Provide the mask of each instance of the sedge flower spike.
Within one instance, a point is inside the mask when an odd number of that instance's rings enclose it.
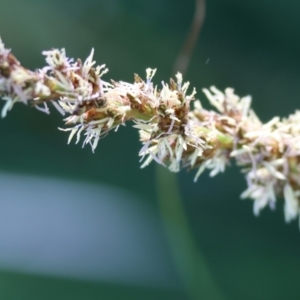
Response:
[[[214,87],[202,90],[216,111],[205,110],[200,101],[195,99],[196,89],[189,89],[189,82],[184,82],[181,73],[176,73],[175,78],[158,86],[152,82],[157,69],[147,69],[145,81],[135,73],[133,83],[118,81],[105,82],[102,77],[108,70],[104,65],[96,66],[93,57],[94,49],[85,61],[69,59],[64,49],[58,50],[43,51],[47,65],[43,68],[36,71],[31,71],[23,67],[0,39],[0,96],[5,103],[2,109],[2,116],[4,118],[16,103],[30,104],[43,112],[49,113],[48,105],[50,101],[60,113],[65,116],[64,121],[68,127],[58,129],[69,132],[68,144],[75,137],[77,143],[83,138],[83,146],[89,143],[94,152],[100,139],[112,130],[116,130],[128,121],[133,121],[133,127],[139,129],[140,139],[143,145],[139,153],[143,167],[154,161],[169,168],[173,172],[177,172],[182,168],[197,169],[195,181],[206,168],[210,171],[210,177],[224,171],[231,159],[235,160],[245,174],[248,187],[242,194],[241,198],[251,198],[254,202],[254,214],[258,215],[264,207],[274,208],[279,198],[284,198],[284,213],[286,222],[299,218],[300,204],[300,112],[296,111],[293,115],[283,119],[276,117],[267,123],[262,123],[251,108],[251,96],[240,97],[235,94],[233,89],[228,88],[223,92]]]

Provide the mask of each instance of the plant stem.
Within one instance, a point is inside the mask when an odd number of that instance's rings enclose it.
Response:
[[[158,166],[156,169],[156,183],[159,208],[166,231],[171,252],[175,263],[184,283],[187,292],[191,300],[208,299],[220,300],[224,298],[220,292],[209,271],[202,253],[197,248],[188,219],[183,204],[183,200],[180,196],[176,175],[170,172],[165,168]]]

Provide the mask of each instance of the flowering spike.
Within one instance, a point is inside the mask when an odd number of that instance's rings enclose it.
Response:
[[[209,111],[203,108],[199,100],[195,101],[196,89],[188,94],[189,82],[184,82],[181,73],[175,74],[176,80],[171,79],[169,84],[164,82],[156,87],[152,81],[157,69],[146,69],[146,80],[135,74],[133,83],[111,81],[110,84],[101,78],[108,70],[104,65],[96,66],[93,59],[94,49],[84,62],[67,58],[65,49],[44,51],[47,66],[34,72],[24,68],[0,39],[0,95],[5,102],[0,116],[5,117],[16,103],[29,103],[48,114],[47,102],[51,102],[63,114],[68,114],[64,120],[69,127],[59,130],[70,131],[68,144],[76,134],[76,144],[84,134],[83,146],[90,144],[94,153],[100,139],[112,130],[117,131],[120,125],[124,125],[128,121],[133,121],[140,134],[140,139],[143,145],[139,154],[144,161],[141,167],[146,167],[152,160],[167,167],[173,172],[177,172],[183,167],[198,168],[195,181],[206,168],[210,171],[209,175],[212,177],[225,170],[231,159],[235,159],[238,165],[243,168],[248,186],[240,198],[250,198],[254,201],[253,210],[257,216],[264,207],[274,208],[278,197],[284,198],[284,215],[287,222],[299,217],[300,207],[300,112],[298,111],[284,119],[276,117],[264,125],[251,108],[251,96],[240,98],[231,87],[222,92],[213,86],[209,89],[203,89],[204,94],[217,111]],[[190,108],[194,100],[194,109]]]

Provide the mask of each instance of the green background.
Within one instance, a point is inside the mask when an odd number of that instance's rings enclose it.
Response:
[[[95,58],[99,64],[106,63],[110,70],[105,79],[132,81],[134,72],[144,77],[146,67],[158,67],[158,72],[154,81],[158,83],[170,77],[174,62],[187,34],[194,11],[194,2],[166,0],[155,1],[135,0],[86,1],[32,0],[0,0],[0,34],[5,43],[26,67],[34,69],[45,65],[40,51],[57,47],[65,47],[69,56],[85,58],[89,54],[91,47],[95,47]],[[178,175],[181,196],[191,226],[191,230],[215,284],[225,299],[299,299],[300,235],[298,223],[285,224],[280,202],[274,213],[265,208],[259,218],[253,217],[252,202],[239,200],[239,196],[247,184],[233,163],[224,173],[210,180],[206,173],[193,183],[194,172],[181,171]],[[253,95],[253,107],[260,118],[265,121],[276,115],[285,116],[293,112],[299,105],[300,59],[299,55],[300,45],[300,2],[291,0],[211,0],[206,3],[205,22],[195,49],[186,77],[197,90],[203,105],[209,107],[200,88],[215,85],[220,89],[233,86],[239,95]],[[78,145],[66,145],[67,135],[57,130],[57,126],[64,126],[60,115],[53,109],[49,116],[19,104],[0,123],[0,171],[12,174],[34,175],[96,184],[100,183],[127,190],[158,212],[154,164],[140,171],[138,153],[140,146],[137,132],[128,125],[111,134],[99,143],[95,155],[88,146],[83,149]],[[182,285],[176,288],[145,285],[128,285],[116,282],[77,280],[14,271],[3,268],[0,272],[0,299],[189,299]],[[220,299],[211,294],[201,299]],[[165,247],[172,258],[171,252],[166,243]],[[160,230],[164,234],[164,228],[161,223]]]

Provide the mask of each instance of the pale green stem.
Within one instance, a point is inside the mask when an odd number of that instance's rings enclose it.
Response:
[[[169,242],[172,255],[177,268],[185,286],[187,292],[191,300],[205,299],[216,300],[223,300],[224,298],[220,292],[210,273],[202,253],[197,248],[192,232],[178,188],[178,185],[176,175],[165,168],[158,166],[156,169],[156,182],[159,207]]]

